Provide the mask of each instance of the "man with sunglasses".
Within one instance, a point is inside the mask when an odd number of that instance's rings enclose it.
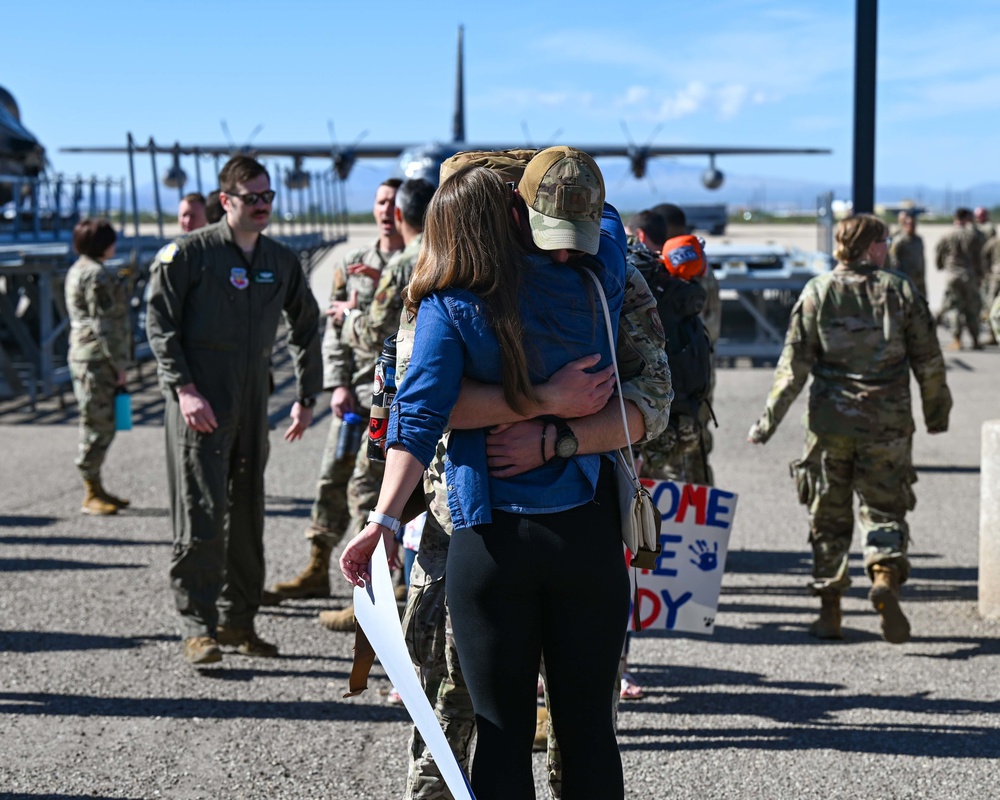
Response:
[[[299,260],[292,251],[262,234],[270,220],[273,195],[267,170],[254,159],[240,154],[227,161],[219,176],[224,219],[164,247],[153,262],[147,320],[149,342],[157,360],[160,383],[166,397],[165,421],[168,477],[174,536],[170,580],[182,624],[185,659],[196,666],[221,660],[220,645],[230,645],[246,656],[276,656],[278,647],[261,639],[253,627],[263,588],[264,471],[268,453],[268,376],[270,356],[282,316],[287,325],[298,390],[285,440],[297,441],[311,423],[316,394],[323,388],[319,310]]]

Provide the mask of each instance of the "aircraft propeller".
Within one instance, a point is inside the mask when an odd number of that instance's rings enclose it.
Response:
[[[338,144],[333,121],[328,119],[328,127],[331,143],[331,157],[334,170],[341,181],[347,180],[356,160],[354,150],[368,134],[368,129],[361,132],[352,145],[343,148]]]

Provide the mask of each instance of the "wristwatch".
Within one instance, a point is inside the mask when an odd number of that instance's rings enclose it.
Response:
[[[313,408],[317,402],[317,398],[314,396],[309,396],[305,397],[300,397],[296,400],[301,407],[309,409]]]
[[[579,446],[578,440],[570,427],[565,420],[557,419],[554,422],[556,430],[555,455],[564,458],[570,458],[576,454]]]
[[[371,511],[367,519],[367,523],[373,523],[388,528],[394,535],[400,530],[401,524],[400,520],[381,513],[376,511]]]

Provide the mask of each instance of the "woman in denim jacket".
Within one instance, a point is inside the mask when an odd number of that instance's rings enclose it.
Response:
[[[626,443],[616,400],[580,427],[579,452],[566,445],[563,420],[546,425],[539,445],[545,463],[521,475],[487,467],[484,429],[450,432],[446,473],[455,532],[448,551],[447,589],[457,645],[477,717],[478,739],[471,784],[479,800],[535,797],[531,761],[539,657],[544,654],[553,712],[562,748],[564,798],[620,798],[624,795],[621,765],[610,709],[629,606],[629,583],[623,557],[613,461],[600,455]],[[572,150],[560,156],[532,188],[530,163],[521,185],[527,208],[490,169],[463,168],[443,183],[428,208],[423,249],[409,287],[408,307],[418,311],[412,361],[391,409],[386,470],[379,501],[367,527],[345,549],[340,565],[349,582],[362,585],[379,535],[395,559],[394,534],[404,503],[430,461],[465,379],[502,385],[506,403],[518,411],[535,399],[533,387],[569,361],[594,353],[602,355],[597,370],[610,363],[611,348],[590,277],[564,262],[572,249],[600,255],[600,262],[588,261],[602,283],[615,322],[623,299],[624,256],[612,236],[600,236],[604,194],[599,169],[586,155]],[[566,182],[593,183],[600,183],[581,212],[579,200],[545,205],[545,195],[563,197]],[[536,243],[564,245],[550,254],[527,254],[520,244],[517,223],[527,214]],[[645,430],[638,410],[629,424],[635,439]],[[562,233],[551,236],[537,226],[560,228]],[[610,228],[621,223],[612,210]]]

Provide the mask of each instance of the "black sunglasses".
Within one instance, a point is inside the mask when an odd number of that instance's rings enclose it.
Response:
[[[224,193],[231,198],[239,198],[244,204],[253,206],[257,204],[258,200],[262,200],[266,204],[270,204],[274,199],[277,193],[273,190],[269,190],[262,192],[251,192],[243,194],[239,194],[228,192]]]

